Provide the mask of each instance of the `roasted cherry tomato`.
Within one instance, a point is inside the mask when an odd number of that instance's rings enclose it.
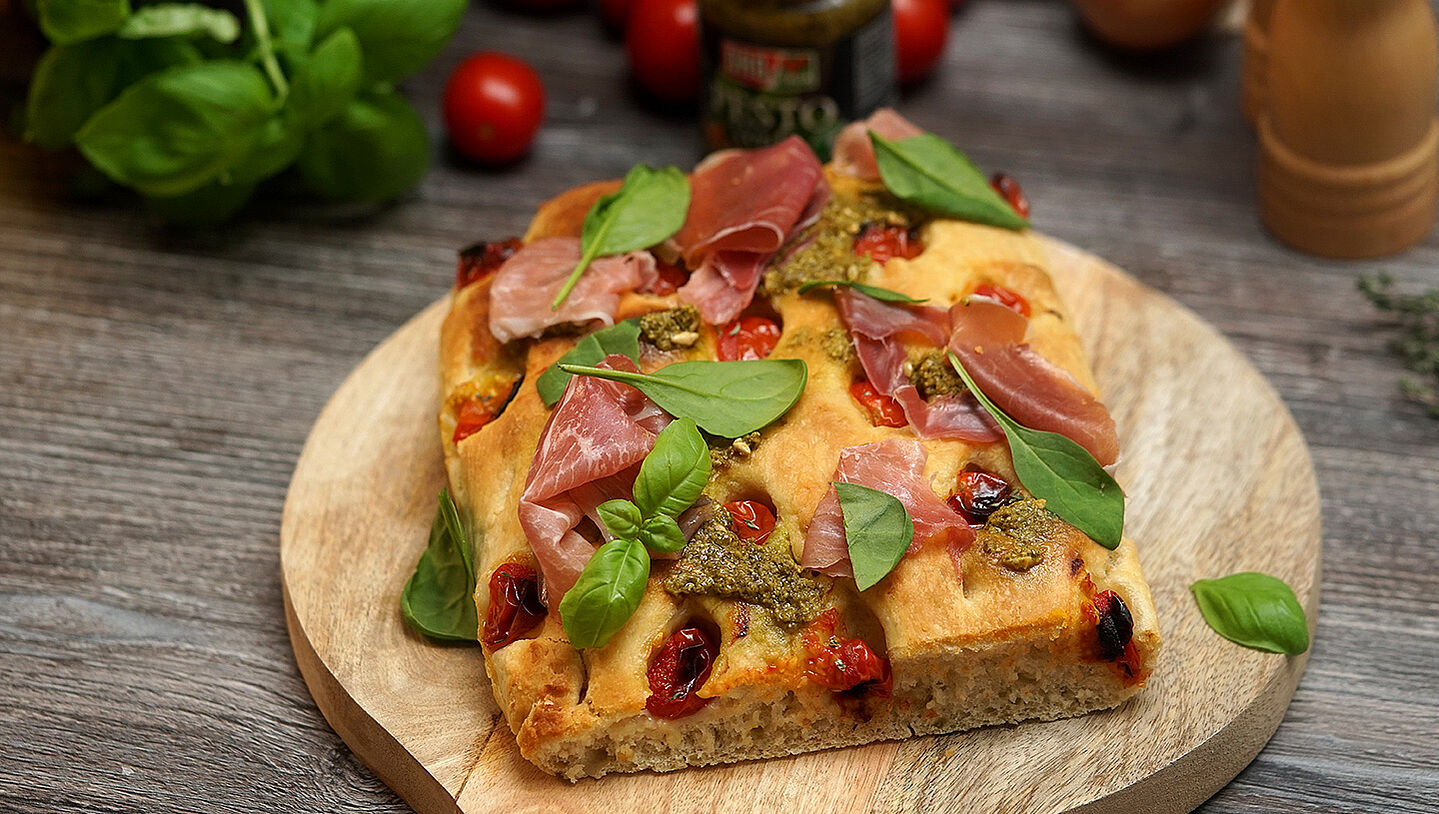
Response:
[[[689,103],[698,98],[700,87],[700,56],[696,0],[634,0],[628,11],[625,40],[631,71],[641,86],[658,99],[675,104]]]
[[[505,240],[489,242],[478,242],[460,251],[456,279],[456,287],[462,288],[491,274],[522,246],[522,241],[518,238],[510,238]]]
[[[456,409],[456,426],[452,436],[452,442],[457,444],[481,429],[501,413],[517,391],[521,380],[517,379],[507,387],[497,387],[489,392],[471,395],[460,402]]]
[[[901,84],[909,84],[924,78],[933,70],[943,53],[949,30],[949,5],[947,0],[893,0],[892,4],[898,78]]]
[[[462,62],[451,75],[446,85],[443,98],[443,110],[451,142],[460,153],[479,162],[497,164],[515,161],[527,152],[543,118],[546,95],[538,75],[524,62],[501,53],[487,52],[473,55]]]
[[[1012,492],[1012,486],[999,475],[971,466],[960,472],[956,480],[956,491],[950,499],[950,505],[962,515],[970,525],[983,525],[992,513],[1002,507]]]
[[[540,601],[536,571],[531,567],[517,563],[505,563],[494,569],[489,582],[490,603],[480,640],[487,648],[496,649],[514,641],[542,622],[547,613],[545,605]]]
[[[810,654],[806,667],[806,675],[820,685],[837,692],[851,691],[863,685],[877,695],[886,696],[890,693],[892,677],[887,660],[879,656],[863,641],[857,638],[845,638],[837,611],[832,608],[821,613],[802,634],[802,642]]]
[[[862,380],[851,385],[850,393],[860,404],[874,426],[889,427],[903,427],[907,425],[907,419],[899,403],[891,397],[882,394],[867,380]]]
[[[677,631],[668,638],[647,670],[647,677],[651,694],[646,701],[646,708],[651,714],[661,718],[674,719],[692,714],[705,706],[711,699],[700,697],[697,693],[709,676],[719,648],[712,638],[699,627],[688,627]]]
[[[778,344],[781,333],[780,325],[772,320],[763,317],[747,316],[717,327],[717,357],[722,361],[765,359]]]
[[[975,289],[973,294],[994,300],[1025,317],[1029,317],[1031,313],[1031,308],[1026,298],[1016,292],[1006,288],[990,284],[982,284]]]
[[[673,294],[688,281],[689,274],[681,267],[662,261],[657,260],[657,280],[649,289],[650,293],[662,296]]]
[[[732,519],[731,526],[740,538],[758,545],[763,545],[772,533],[776,524],[776,519],[770,508],[761,502],[750,500],[740,500],[723,504],[723,508],[729,513]]]
[[[1030,205],[1019,183],[1012,177],[1004,173],[996,173],[991,179],[991,185],[1010,205],[1021,218],[1028,218],[1030,211]]]
[[[918,256],[925,248],[913,230],[901,226],[875,223],[866,223],[854,240],[854,250],[856,254],[868,257],[881,264],[895,257],[910,259]]]

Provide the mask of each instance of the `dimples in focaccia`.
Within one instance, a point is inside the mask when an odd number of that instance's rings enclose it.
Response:
[[[489,244],[466,254],[440,342],[444,397],[439,417],[450,486],[476,547],[478,617],[485,621],[484,660],[496,699],[526,759],[565,779],[647,769],[663,771],[1035,719],[1055,719],[1118,705],[1142,687],[1161,643],[1155,610],[1131,540],[1110,552],[1048,512],[1019,487],[1005,441],[936,437],[934,402],[944,400],[945,377],[924,354],[923,325],[883,336],[874,326],[912,306],[878,304],[850,291],[795,293],[804,275],[856,279],[922,299],[937,310],[966,302],[999,310],[986,318],[1014,320],[1028,351],[1099,405],[1073,326],[1047,275],[1045,250],[1029,233],[910,213],[847,158],[842,143],[836,162],[813,182],[829,196],[809,202],[785,250],[762,259],[757,293],[740,307],[780,327],[770,357],[803,359],[809,383],[791,412],[753,437],[712,440],[713,473],[687,530],[699,529],[677,559],[656,559],[639,609],[605,646],[581,651],[570,645],[559,619],[552,585],[546,610],[534,593],[550,565],[533,547],[519,509],[541,437],[553,413],[534,387],[538,376],[595,325],[530,328],[531,338],[508,338],[517,324],[496,314],[527,293],[503,291],[511,253],[539,256],[546,241],[577,236],[587,209],[617,181],[578,187],[542,205],[520,245]],[[654,313],[640,339],[640,370],[732,352],[748,323],[735,323],[732,290],[714,302],[695,281],[711,258],[688,256],[682,248],[657,248],[662,272],[651,257],[610,258],[612,266],[589,271],[612,292],[586,295],[616,321]],[[835,526],[831,481],[867,471],[880,489],[906,479],[931,491],[906,504],[916,519],[916,542],[888,577],[861,593],[819,526]],[[859,347],[871,354],[899,347],[904,398],[875,397]],[[756,544],[753,522],[732,518],[724,504],[754,507],[776,518],[769,537]],[[1110,440],[1075,437],[1105,463],[1114,460]],[[713,158],[696,169],[691,220],[704,192],[700,177]],[[596,527],[581,520],[578,529],[591,545],[600,541]]]

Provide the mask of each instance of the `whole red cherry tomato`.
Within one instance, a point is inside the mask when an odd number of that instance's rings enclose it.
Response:
[[[625,39],[631,72],[646,91],[663,101],[678,104],[691,102],[698,98],[700,87],[700,59],[696,0],[634,0],[629,9]]]
[[[780,326],[772,320],[755,316],[747,316],[716,327],[717,335],[717,356],[722,361],[747,360],[757,360],[766,358],[777,345],[781,335]]]
[[[850,393],[861,405],[872,425],[882,427],[905,427],[908,422],[900,404],[893,398],[882,394],[867,380],[862,380],[851,385]]]
[[[933,70],[943,53],[949,30],[949,5],[947,0],[893,0],[892,4],[896,45],[896,67],[900,83],[909,84],[924,78]]]
[[[543,118],[545,102],[544,88],[537,74],[524,62],[501,53],[486,52],[473,55],[462,62],[450,76],[443,95],[443,110],[451,143],[465,156],[484,163],[499,164],[516,160],[527,152]]]
[[[740,538],[758,545],[763,545],[772,533],[776,524],[776,519],[772,511],[765,504],[751,500],[739,500],[723,504],[723,508],[731,515],[731,526]]]

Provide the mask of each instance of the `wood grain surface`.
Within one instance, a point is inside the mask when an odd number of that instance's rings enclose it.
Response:
[[[450,49],[404,88],[431,124],[435,165],[422,185],[397,205],[366,215],[322,209],[279,191],[228,228],[188,237],[162,230],[125,198],[90,201],[70,194],[64,161],[0,137],[0,810],[23,812],[404,812],[407,806],[357,760],[321,716],[300,677],[284,626],[277,545],[282,504],[301,447],[323,404],[366,353],[449,288],[457,246],[522,230],[538,202],[583,180],[620,176],[634,161],[693,163],[700,147],[691,115],[653,113],[627,89],[623,50],[584,12],[532,18],[475,2]],[[1312,657],[1284,721],[1258,759],[1202,807],[1201,812],[1436,812],[1439,769],[1439,425],[1397,394],[1398,367],[1385,350],[1392,328],[1354,292],[1358,274],[1389,270],[1408,288],[1439,285],[1439,236],[1400,258],[1364,263],[1323,262],[1289,251],[1265,236],[1255,214],[1254,140],[1238,109],[1238,38],[1215,35],[1166,56],[1114,56],[1082,34],[1067,5],[1057,0],[970,0],[956,16],[940,73],[903,99],[905,113],[963,146],[983,167],[1009,171],[1024,183],[1039,228],[1108,259],[1196,312],[1233,342],[1283,397],[1310,445],[1319,481],[1325,539],[1322,603]],[[437,101],[446,75],[468,51],[500,48],[530,59],[549,89],[548,120],[531,159],[506,171],[484,171],[459,163],[443,149]],[[0,97],[14,101],[24,89],[15,49],[0,46]]]
[[[1057,241],[1048,242],[1057,287],[1071,308],[1100,388],[1117,421],[1123,455],[1115,475],[1128,490],[1126,533],[1137,541],[1165,634],[1165,646],[1147,690],[1119,709],[1062,721],[1026,724],[665,774],[616,775],[569,785],[524,762],[490,694],[479,649],[433,645],[407,628],[398,611],[398,595],[427,540],[433,500],[445,480],[433,419],[439,401],[436,347],[445,301],[424,310],[366,358],[325,407],[305,444],[286,500],[280,546],[287,621],[302,672],[323,713],[356,753],[422,814],[503,810],[747,811],[754,801],[743,789],[783,797],[786,812],[890,811],[1187,812],[1225,784],[1258,752],[1282,717],[1308,656],[1286,658],[1242,650],[1207,630],[1187,592],[1193,580],[1248,570],[1275,574],[1293,586],[1312,617],[1317,608],[1320,566],[1319,501],[1310,459],[1298,430],[1275,393],[1232,346],[1184,309],[1105,263]]]

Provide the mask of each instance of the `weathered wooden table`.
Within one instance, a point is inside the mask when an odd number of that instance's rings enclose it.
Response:
[[[448,288],[457,246],[522,230],[536,202],[579,181],[619,175],[635,161],[693,163],[700,145],[690,117],[649,112],[629,92],[623,52],[586,13],[534,19],[476,6],[444,57],[406,88],[434,125],[435,170],[397,207],[347,220],[298,200],[267,199],[236,224],[201,236],[169,234],[126,203],[83,204],[68,199],[60,164],[8,139],[0,142],[0,809],[24,811],[399,811],[404,805],[355,760],[318,714],[297,672],[283,625],[277,567],[279,511],[300,445],[323,402],[367,350]],[[1203,811],[1439,811],[1439,425],[1396,393],[1397,365],[1385,352],[1386,325],[1354,290],[1358,273],[1388,269],[1409,285],[1439,285],[1439,237],[1397,259],[1370,263],[1326,263],[1288,251],[1267,238],[1254,217],[1253,140],[1237,109],[1238,40],[1221,35],[1162,58],[1113,57],[1083,35],[1062,3],[977,1],[958,15],[944,66],[934,81],[905,98],[904,112],[963,146],[983,166],[1010,171],[1025,183],[1039,228],[1110,259],[1200,313],[1237,343],[1282,394],[1311,443],[1324,500],[1325,590],[1311,663],[1283,725],[1256,762],[1207,804]],[[488,47],[526,56],[546,79],[550,118],[531,160],[504,172],[477,171],[448,156],[439,135],[437,98],[448,70],[467,52]]]

